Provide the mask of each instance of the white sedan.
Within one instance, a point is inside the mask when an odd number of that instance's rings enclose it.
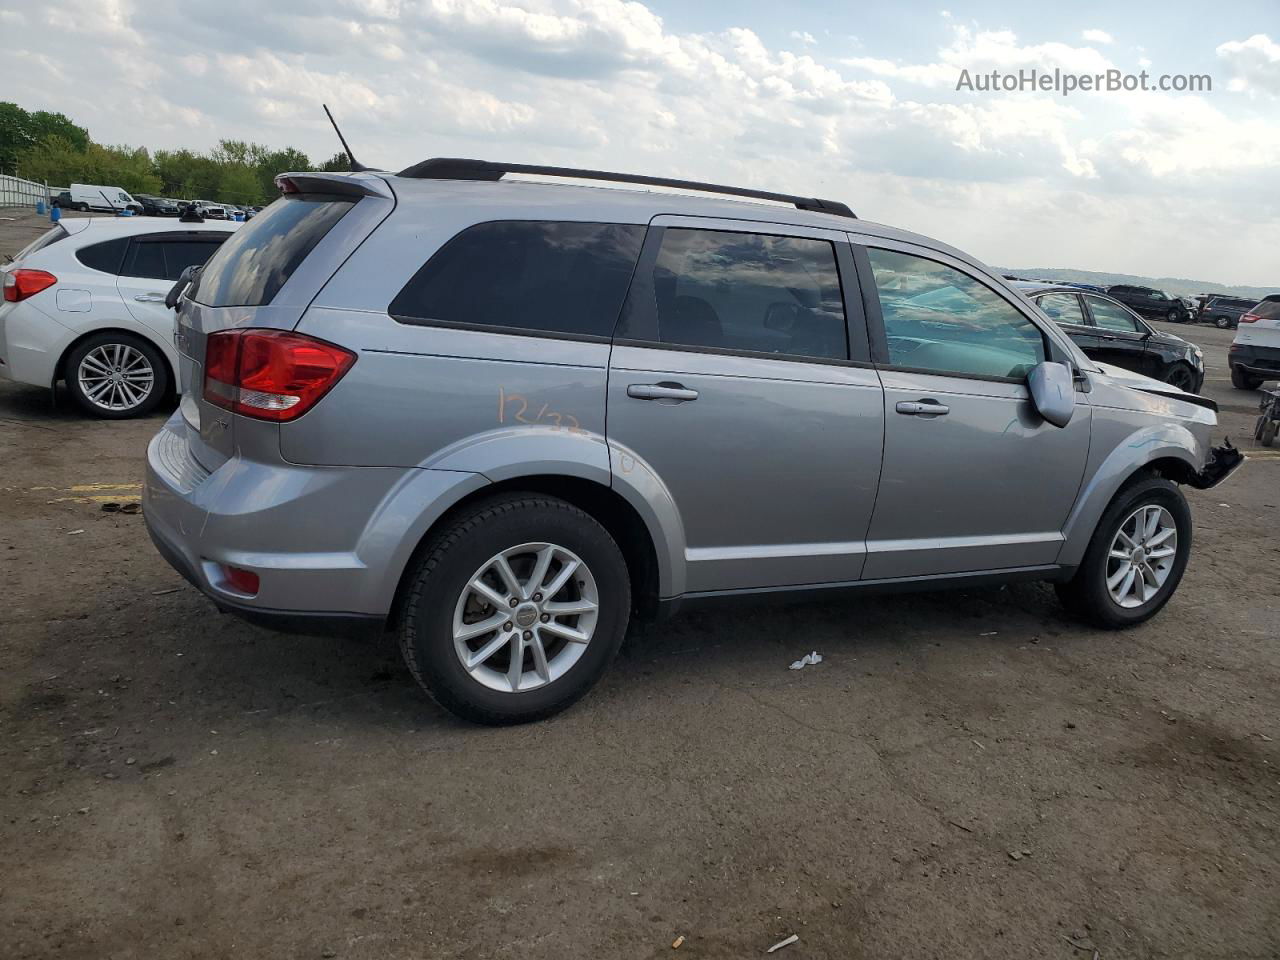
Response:
[[[87,414],[118,420],[145,414],[175,392],[178,358],[173,339],[173,312],[164,306],[165,295],[186,266],[202,265],[240,224],[224,221],[158,223],[154,218],[66,218],[0,268],[5,299],[0,304],[0,378],[51,388],[61,379]]]

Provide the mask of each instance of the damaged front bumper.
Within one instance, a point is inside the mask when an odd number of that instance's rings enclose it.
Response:
[[[1189,477],[1187,484],[1197,489],[1209,489],[1220,484],[1242,465],[1246,458],[1244,454],[1232,445],[1228,438],[1223,445],[1213,447],[1203,468]]]

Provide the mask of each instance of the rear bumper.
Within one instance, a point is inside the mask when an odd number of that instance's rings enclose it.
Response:
[[[37,386],[50,387],[58,374],[58,362],[76,335],[73,331],[39,309],[30,301],[0,305],[0,378]]]
[[[1233,343],[1228,350],[1229,365],[1234,368],[1239,368],[1252,375],[1264,377],[1268,379],[1280,379],[1280,347],[1271,347],[1258,345]]]
[[[312,467],[283,462],[262,463],[234,456],[210,473],[193,458],[187,439],[188,427],[179,410],[149,443],[142,508],[148,531],[159,552],[183,576],[225,610],[257,622],[297,632],[344,632],[383,625],[391,612],[400,577],[427,527],[455,498],[488,483],[478,475],[447,471],[378,467]],[[250,597],[228,585],[224,571],[228,565],[258,574],[259,591]]]

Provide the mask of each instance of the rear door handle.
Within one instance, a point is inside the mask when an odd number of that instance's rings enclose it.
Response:
[[[142,302],[156,302],[163,303],[165,300],[165,295],[161,293],[149,293],[145,294],[134,296],[135,301]]]
[[[927,417],[943,416],[949,413],[950,407],[929,399],[915,402],[905,401],[896,403],[895,411],[900,414]]]
[[[699,395],[696,390],[685,388],[682,384],[671,382],[660,382],[655,384],[632,384],[627,387],[627,396],[637,399],[676,402],[686,402],[696,400]]]

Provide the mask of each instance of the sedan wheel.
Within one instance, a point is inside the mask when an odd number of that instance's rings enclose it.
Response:
[[[1169,373],[1166,378],[1166,382],[1186,392],[1193,392],[1194,382],[1195,378],[1190,369],[1182,364],[1177,364]]]
[[[1121,525],[1108,552],[1107,589],[1116,604],[1129,610],[1141,607],[1153,598],[1168,579],[1176,558],[1178,538],[1176,525],[1169,511],[1159,504],[1149,504],[1136,509]]]

